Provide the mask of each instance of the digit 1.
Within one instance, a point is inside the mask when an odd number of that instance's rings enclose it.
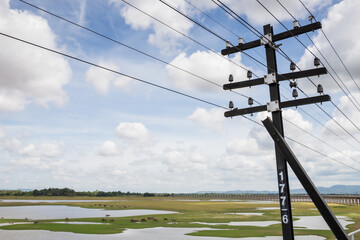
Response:
[[[282,170],[279,174],[282,182],[283,181],[284,181],[283,175],[283,171]]]

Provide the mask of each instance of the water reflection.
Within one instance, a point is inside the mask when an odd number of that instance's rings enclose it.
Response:
[[[49,240],[47,239],[56,240],[137,240],[141,239],[152,240],[160,240],[164,239],[169,240],[235,240],[232,238],[210,237],[199,237],[184,235],[191,233],[202,230],[210,230],[207,228],[160,228],[140,229],[129,229],[124,232],[119,234],[99,235],[79,234],[60,232],[38,231],[10,231],[0,230],[0,238],[8,240]],[[241,238],[241,240],[282,240],[282,237],[278,236],[279,237],[265,237],[245,238]],[[297,236],[294,240],[324,240],[325,238],[317,236]]]
[[[173,214],[178,212],[167,211],[153,210],[140,209],[118,210],[89,209],[85,208],[65,206],[60,206],[46,205],[44,206],[24,206],[4,207],[0,207],[0,217],[7,219],[26,219],[24,218],[33,219],[54,219],[77,218],[106,217],[104,216],[109,215],[112,217],[118,217],[137,216],[144,215],[167,214]]]
[[[323,218],[322,216],[303,216],[299,217],[295,217],[300,219],[293,222],[294,227],[304,227],[308,229],[317,230],[330,230],[329,226],[327,224]],[[344,229],[348,229],[345,227],[350,224],[352,224],[355,222],[349,221],[349,219],[343,216],[336,216],[337,219]]]
[[[32,200],[26,199],[28,200],[18,199],[1,199],[0,202],[14,202],[19,203],[17,202],[34,203],[58,203],[81,202],[113,202],[122,201],[122,202],[126,201],[127,202],[131,200],[60,200],[62,199],[56,200]]]

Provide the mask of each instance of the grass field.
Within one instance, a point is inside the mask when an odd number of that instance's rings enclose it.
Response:
[[[0,202],[0,206],[43,205],[60,205],[77,206],[85,208],[102,208],[110,210],[135,209],[146,209],[176,211],[178,214],[153,215],[158,221],[149,220],[147,216],[107,218],[106,224],[67,224],[51,223],[58,220],[42,220],[37,224],[17,224],[0,227],[0,229],[15,230],[42,230],[59,231],[92,234],[105,234],[120,233],[127,229],[151,228],[156,227],[185,227],[189,228],[204,227],[210,228],[215,230],[198,231],[190,235],[199,236],[234,237],[232,238],[246,237],[281,236],[281,224],[274,224],[267,227],[243,226],[215,225],[206,225],[200,223],[224,223],[244,221],[280,221],[280,217],[279,210],[258,210],[257,207],[277,207],[279,203],[258,203],[226,201],[210,201],[206,200],[198,201],[180,201],[174,198],[152,198],[134,197],[132,198],[116,198],[116,200],[127,200],[102,203],[97,202],[75,203],[8,203]],[[339,216],[345,216],[353,220],[355,224],[348,225],[347,233],[360,229],[360,207],[330,204],[332,211]],[[305,203],[292,202],[293,212],[293,216],[314,216],[319,214],[312,203]],[[322,230],[295,229],[295,235],[317,235],[325,237],[327,239],[335,239],[331,231]],[[84,218],[80,219],[69,219],[69,221],[93,222],[104,223],[101,218]],[[237,212],[250,213],[265,213],[261,216],[247,215],[242,215],[228,214]],[[24,220],[0,219],[0,223],[5,223],[11,221],[25,222]],[[136,223],[131,222],[132,218],[141,220],[142,218],[147,220],[146,222]],[[360,240],[360,234],[354,238]],[[112,222],[108,221],[111,219],[115,220]],[[164,220],[166,217],[168,221]]]

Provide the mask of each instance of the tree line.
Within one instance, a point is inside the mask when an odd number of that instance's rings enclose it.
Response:
[[[38,190],[36,189],[31,191],[11,190],[0,190],[0,196],[60,196],[73,197],[77,196],[100,197],[108,197],[131,196],[135,196],[152,197],[160,195],[158,194],[151,193],[145,192],[147,193],[142,193],[115,191],[111,191],[107,192],[103,191],[76,191],[72,189],[66,188],[48,188],[46,189],[42,189]],[[170,196],[170,194],[159,194],[162,196]]]

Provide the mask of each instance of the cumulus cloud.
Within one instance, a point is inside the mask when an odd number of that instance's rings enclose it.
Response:
[[[0,124],[0,139],[1,139],[5,138],[6,134],[6,133],[2,126]]]
[[[343,129],[339,127],[337,123],[338,123],[350,133],[354,135],[358,134],[359,132],[358,128],[356,128],[360,126],[360,113],[350,102],[349,98],[345,96],[344,96],[340,98],[340,104],[339,102],[338,107],[342,112],[342,113],[337,109],[335,109],[333,115],[333,119],[336,121],[330,120],[324,125],[339,135],[347,135],[347,134]],[[354,94],[354,96],[358,99],[360,99],[360,94]],[[348,118],[347,118],[343,115],[345,114]],[[350,118],[352,122],[349,121]]]
[[[47,107],[49,103],[52,103],[61,106],[67,101],[67,96],[63,89],[64,85],[68,84],[71,74],[71,70],[64,58],[11,39],[1,37],[0,42],[3,47],[0,50],[0,70],[1,74],[0,83],[2,87],[0,91],[0,111],[12,111],[24,109],[27,104],[34,103]],[[56,42],[56,36],[53,32],[44,18],[36,16],[26,11],[13,10],[9,8],[9,0],[1,0],[0,9],[0,31],[54,49],[58,49]]]
[[[257,1],[239,0],[228,0],[223,1],[238,14],[246,15],[251,24],[262,25],[270,23],[272,24],[277,23],[277,20],[272,17]],[[298,0],[282,0],[281,3],[298,19],[303,19],[308,17],[308,13]],[[269,1],[261,0],[260,2],[270,11],[281,21],[288,20],[292,20],[291,16],[275,1]],[[331,4],[332,0],[303,0],[303,2],[312,12],[323,8]]]
[[[216,132],[221,131],[225,119],[223,115],[223,110],[216,108],[212,108],[214,109],[207,110],[203,108],[198,108],[187,118],[194,121],[207,128],[209,128]]]
[[[87,81],[92,83],[98,93],[105,95],[107,94],[110,86],[113,85],[119,88],[126,89],[130,80],[129,78],[123,77],[111,72],[92,66],[87,70],[86,75],[86,79]],[[117,66],[113,63],[109,61],[100,60],[99,65],[113,70],[116,71],[120,71],[119,67]]]
[[[219,85],[222,86],[227,80],[229,72],[230,73],[237,77],[245,76],[246,72],[242,69],[232,63],[221,58],[217,55],[208,51],[198,51],[188,56],[185,52],[180,54],[170,63],[172,64],[193,73],[206,79],[205,80],[192,76],[184,72],[178,70],[170,66],[166,67],[168,78],[172,83],[172,84],[181,89],[186,90],[208,91],[213,92],[219,89]],[[241,54],[236,54],[232,61],[240,65],[241,58]],[[214,84],[207,82],[211,80]]]
[[[126,122],[122,122],[124,123],[120,123],[116,129],[117,136],[124,139],[128,140],[141,141],[147,141],[149,138],[149,134],[147,129],[142,123],[132,122],[134,123]]]
[[[360,10],[360,2],[356,0],[345,0],[331,7],[326,18],[322,20],[322,28],[341,57],[350,72],[355,77],[355,81],[359,81],[360,70],[358,66],[358,55],[353,53],[360,53],[360,43],[358,40],[360,36],[360,28],[359,24],[355,24],[358,20],[357,16]],[[317,47],[335,70],[348,89],[356,91],[357,89],[354,82],[348,74],[335,54],[330,45],[322,33],[318,30],[318,34],[313,39],[313,40]],[[340,92],[342,90],[328,74],[315,81],[322,84],[325,92],[330,93]],[[307,50],[298,63],[298,65],[303,69],[313,68],[313,56]],[[311,89],[314,93],[317,90],[307,81],[303,81],[299,82],[299,87]],[[323,64],[329,68],[327,63],[319,54],[315,46],[310,46],[309,49],[319,57]],[[332,73],[333,76],[343,89],[346,89],[336,75]]]
[[[109,140],[109,141],[104,142],[101,146],[98,151],[98,154],[102,156],[114,156],[119,154],[119,150],[115,142]]]
[[[245,139],[238,138],[234,138],[227,144],[226,149],[229,154],[251,155],[256,155],[260,154],[260,150],[258,145],[256,139],[252,138],[243,138]]]
[[[142,13],[119,0],[109,0],[109,3],[112,4],[119,9],[120,14],[131,27],[136,30],[143,30],[150,29],[154,32],[149,34],[148,38],[148,42],[160,49],[163,54],[171,54],[179,49],[181,45],[179,39],[183,36],[168,28],[157,21]],[[149,0],[145,1],[139,0],[128,1],[133,5],[170,26],[187,35],[193,24],[185,18],[159,1],[155,0]],[[189,12],[185,1],[172,1],[170,4],[174,7],[186,12]]]
[[[25,156],[33,156],[50,158],[54,158],[60,156],[62,153],[62,144],[53,142],[54,143],[47,142],[45,143],[41,143],[38,148],[33,144],[31,143],[19,150],[19,154]]]

